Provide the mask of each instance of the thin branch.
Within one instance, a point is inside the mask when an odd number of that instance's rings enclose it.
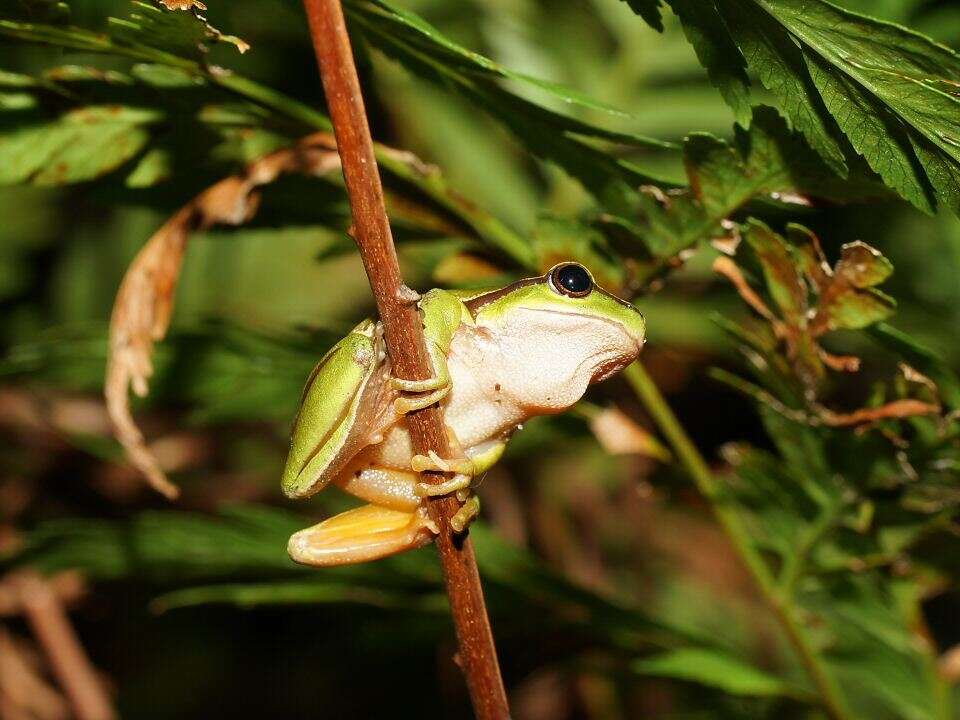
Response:
[[[102,683],[84,650],[55,592],[47,581],[35,573],[25,572],[15,578],[23,611],[39,643],[45,651],[54,674],[64,691],[78,720],[113,720],[117,717]]]
[[[400,378],[425,379],[432,374],[426,353],[420,316],[403,283],[385,208],[382,185],[340,0],[303,0],[340,155],[354,222],[354,232],[384,328],[386,343],[394,371]],[[465,676],[476,716],[482,720],[506,720],[509,711],[472,547],[468,538],[456,539],[448,520],[458,508],[456,499],[448,497],[431,501],[430,513],[441,531],[436,540],[459,643],[459,660]],[[414,451],[422,453],[432,450],[449,457],[448,441],[441,408],[434,406],[407,416]],[[443,475],[436,475],[430,479],[438,482]]]

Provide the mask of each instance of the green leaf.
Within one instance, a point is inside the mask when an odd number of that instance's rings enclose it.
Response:
[[[316,570],[295,565],[284,552],[289,535],[307,525],[308,520],[280,509],[254,505],[237,505],[223,508],[218,516],[171,511],[143,513],[127,521],[69,519],[43,523],[28,535],[26,548],[12,562],[24,562],[46,573],[77,568],[94,579],[138,578],[167,587],[178,587],[157,600],[158,610],[210,602],[254,605],[311,602],[349,602],[435,613],[445,605],[437,600],[442,578],[433,553],[426,549],[376,562]],[[610,646],[634,652],[641,643],[705,642],[703,637],[647,615],[638,608],[618,604],[572,582],[550,569],[527,550],[510,545],[476,522],[471,529],[479,565],[489,589],[501,594],[500,612],[507,616],[522,613],[532,618],[552,614],[551,622],[572,631],[586,628]]]
[[[397,51],[402,43],[411,60],[415,54],[427,56],[449,73],[466,77],[508,79],[544,90],[554,97],[566,103],[625,117],[627,112],[600,101],[572,88],[512,70],[480,54],[473,52],[454,42],[425,20],[411,11],[402,9],[385,0],[347,0],[347,10],[352,18],[363,21],[363,27],[374,28],[380,33],[389,33]],[[568,128],[585,134],[642,146],[649,146],[661,149],[672,147],[669,143],[633,134],[612,132],[574,119],[560,117],[570,124]]]
[[[823,305],[818,309],[818,316],[829,330],[840,329],[861,329],[881,321],[887,319],[895,312],[896,304],[894,300],[882,292],[871,289],[870,290],[856,293],[850,292],[837,295],[829,304]]]
[[[870,164],[887,185],[920,209],[930,212],[935,208],[935,201],[928,186],[924,171],[912,148],[910,139],[889,109],[848,78],[833,72],[831,67],[818,55],[806,52],[805,56],[812,78],[820,93],[824,103],[857,151],[870,159]]]
[[[960,213],[960,100],[955,91],[960,79],[960,57],[952,50],[910,29],[851,12],[823,0],[716,0],[692,5],[685,0],[672,4],[709,74],[739,118],[743,115],[748,89],[734,47],[739,48],[748,70],[772,93],[780,110],[834,171],[843,174],[857,151],[890,188],[923,211],[932,211],[939,201]]]
[[[388,588],[372,588],[339,581],[333,583],[320,579],[282,580],[258,583],[236,583],[217,585],[202,585],[163,594],[150,604],[154,611],[163,612],[192,606],[214,604],[227,604],[247,608],[270,605],[319,604],[336,604],[355,603],[375,607],[401,609],[408,611],[446,611],[446,598],[440,593],[429,594],[418,598],[411,598],[410,594],[392,591]]]
[[[693,682],[718,689],[733,695],[763,697],[786,697],[811,699],[810,693],[776,676],[759,669],[718,649],[706,648],[682,648],[634,661],[630,666],[637,673]]]
[[[138,154],[148,143],[150,135],[148,127],[161,119],[161,115],[155,111],[123,106],[86,106],[67,112],[54,121],[43,124],[14,124],[10,130],[0,133],[0,183],[17,183],[29,180],[38,185],[59,185],[94,179],[114,170]]]
[[[892,264],[876,250],[859,241],[844,246],[832,277],[820,291],[820,300],[815,314],[810,322],[810,330],[817,335],[829,330],[841,329],[860,329],[890,317],[897,306],[893,299],[872,287],[888,278],[893,270]]]
[[[68,22],[70,15],[70,6],[61,0],[9,0],[4,4],[3,15],[9,19],[37,23],[47,23],[52,24]]]
[[[886,191],[866,174],[859,172],[842,181],[822,163],[798,134],[790,132],[781,118],[771,107],[755,107],[749,132],[738,128],[735,141],[731,144],[704,133],[693,133],[684,140],[684,160],[690,191],[672,194],[664,203],[647,196],[640,196],[643,215],[635,231],[656,258],[670,258],[702,239],[723,236],[729,232],[720,224],[755,200],[801,199],[807,197],[827,197],[843,200],[858,199],[885,195]]]
[[[679,18],[688,41],[692,44],[700,62],[706,69],[711,82],[716,86],[729,106],[733,109],[738,123],[747,127],[751,117],[749,81],[746,71],[746,62],[740,50],[732,40],[723,21],[712,4],[701,0],[667,0],[673,11]]]
[[[942,161],[956,167],[960,164],[960,99],[953,93],[960,78],[960,59],[955,52],[909,29],[849,12],[821,0],[756,0],[756,4],[777,20],[804,49],[805,55],[819,57],[823,71],[846,81],[893,113],[887,122],[899,124],[903,133],[925,139]],[[845,132],[858,149],[877,172],[887,162],[888,148],[869,140],[876,123],[876,113],[852,101],[844,108],[850,117]]]

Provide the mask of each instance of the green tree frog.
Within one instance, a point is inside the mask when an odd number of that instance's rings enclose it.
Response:
[[[635,307],[597,286],[587,269],[574,262],[558,264],[543,276],[524,279],[497,290],[470,295],[434,288],[418,300],[433,377],[422,382],[393,378],[380,323],[367,319],[359,324],[321,359],[306,383],[282,480],[283,492],[292,499],[312,495],[331,483],[369,503],[333,517],[293,535],[287,549],[296,562],[320,567],[372,560],[427,544],[437,531],[428,515],[424,498],[455,493],[462,506],[451,521],[456,531],[462,531],[479,510],[479,503],[470,485],[500,458],[511,435],[530,417],[563,412],[579,400],[590,384],[608,378],[636,359],[645,341],[645,319]],[[403,415],[439,402],[442,406],[454,457],[414,455]],[[421,483],[419,473],[425,470],[449,472],[447,481],[437,484]]]

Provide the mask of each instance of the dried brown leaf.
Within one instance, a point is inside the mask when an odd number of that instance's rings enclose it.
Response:
[[[607,407],[591,418],[590,425],[592,431],[605,450],[612,454],[637,454],[665,461],[671,458],[670,452],[645,429],[624,413],[615,407]]]
[[[339,167],[340,163],[333,136],[318,132],[299,141],[295,145],[272,153],[249,164],[243,172],[220,181],[203,192],[173,215],[148,241],[130,266],[117,294],[110,325],[110,351],[105,382],[105,397],[116,436],[124,448],[131,463],[144,474],[153,488],[170,499],[176,498],[180,491],[167,477],[132,417],[129,404],[129,389],[142,398],[148,394],[148,381],[154,371],[151,359],[155,343],[163,339],[168,329],[173,309],[175,292],[187,243],[191,234],[219,224],[242,225],[256,213],[259,202],[258,188],[287,173],[323,175]]]

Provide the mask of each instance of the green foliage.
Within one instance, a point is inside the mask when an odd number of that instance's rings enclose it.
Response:
[[[140,578],[168,591],[153,603],[158,610],[210,603],[229,603],[250,607],[266,604],[315,603],[360,603],[432,614],[446,609],[438,566],[428,550],[404,555],[373,564],[346,566],[319,573],[297,565],[275,549],[284,547],[290,535],[305,524],[305,518],[274,508],[243,505],[224,507],[220,517],[172,512],[149,512],[123,523],[100,521],[52,521],[37,528],[18,560],[49,572],[73,568],[82,570],[95,579]],[[619,650],[632,650],[641,642],[663,647],[702,638],[633,607],[625,607],[566,580],[525,551],[511,546],[478,524],[475,533],[478,562],[495,600],[494,611],[516,624],[549,612],[548,626],[556,633],[590,634]]]
[[[717,688],[733,695],[805,697],[805,692],[776,677],[744,663],[740,660],[720,651],[697,648],[683,648],[639,660],[632,665],[635,671],[644,674],[690,681]]]
[[[740,130],[733,145],[707,134],[689,135],[684,144],[684,161],[690,191],[672,196],[665,203],[647,195],[640,196],[643,218],[636,234],[648,245],[652,255],[663,262],[704,239],[726,236],[730,231],[722,224],[756,198],[789,198],[795,195],[847,199],[882,194],[882,190],[867,180],[860,182],[841,182],[816,160],[802,140],[788,131],[779,116],[768,108],[756,108],[749,132]]]
[[[639,366],[627,374],[638,397],[613,384],[600,391],[632,415],[649,414],[672,447],[658,458],[620,463],[598,450],[579,419],[537,421],[518,436],[483,502],[500,528],[522,525],[515,544],[480,524],[472,534],[511,683],[546,669],[606,683],[577,701],[591,717],[633,717],[629,699],[654,687],[671,716],[941,720],[953,717],[955,689],[939,670],[956,625],[932,622],[927,603],[957,585],[960,446],[956,271],[960,247],[954,218],[923,219],[890,199],[900,195],[922,210],[958,206],[957,89],[960,70],[954,51],[904,27],[854,13],[864,10],[948,36],[952,9],[904,0],[835,6],[820,0],[668,0],[674,18],[655,0],[511,6],[509,21],[477,2],[447,14],[442,3],[344,0],[377,136],[444,166],[443,171],[385,145],[376,147],[408,283],[495,285],[570,258],[585,262],[605,286],[633,296],[648,316],[650,373],[678,396],[693,442]],[[350,637],[377,636],[368,657],[400,652],[391,672],[403,677],[408,654],[434,657],[446,610],[437,563],[428,549],[378,563],[318,572],[296,567],[284,556],[285,539],[308,520],[277,509],[276,476],[302,382],[316,358],[369,307],[366,284],[353,261],[344,193],[336,181],[287,179],[266,190],[254,227],[193,238],[172,335],[158,347],[152,396],[138,408],[155,428],[198,436],[217,450],[181,470],[188,510],[133,512],[102,467],[122,476],[118,448],[108,436],[70,425],[63,398],[99,390],[106,355],[104,323],[123,265],[170,212],[218,179],[312,131],[331,129],[318,105],[316,77],[298,64],[311,51],[293,2],[268,19],[259,5],[237,0],[236,29],[254,48],[217,30],[198,14],[137,1],[128,16],[101,21],[88,9],[72,18],[64,2],[18,2],[0,12],[0,31],[12,50],[0,76],[0,183],[41,186],[5,190],[0,205],[10,227],[0,229],[0,294],[11,309],[0,329],[14,347],[0,364],[4,385],[40,388],[51,395],[34,417],[0,394],[0,431],[29,419],[24,436],[50,434],[28,453],[10,453],[32,489],[70,469],[69,497],[30,506],[25,549],[5,563],[84,571],[101,593],[117,583],[147,591],[156,610],[218,605],[260,609],[323,605],[325,613],[358,612]],[[208,477],[264,504],[224,506]],[[748,309],[709,274],[710,261],[736,283]],[[648,138],[652,114],[670,127],[671,143]],[[734,114],[716,123],[708,80]],[[693,382],[704,359],[720,363],[712,384]],[[522,490],[522,513],[502,488],[509,476]],[[42,457],[65,445],[71,455],[50,470]],[[72,497],[88,477],[97,499]],[[663,34],[655,35],[631,20],[630,9]],[[697,98],[684,115],[675,92]],[[718,525],[737,558],[732,568]],[[704,499],[690,502],[689,477]],[[42,270],[23,279],[36,257]]]
[[[960,60],[954,51],[906,28],[850,12],[822,0],[723,0],[694,4],[683,0],[669,3],[680,18],[714,84],[740,118],[745,118],[751,74],[772,94],[791,123],[834,170],[845,176],[851,148],[861,155],[888,186],[922,210],[932,211],[937,199],[956,211],[960,210],[957,189],[960,172],[960,130],[956,122],[960,109],[952,89],[960,79]],[[635,8],[649,23],[651,17]]]

